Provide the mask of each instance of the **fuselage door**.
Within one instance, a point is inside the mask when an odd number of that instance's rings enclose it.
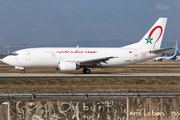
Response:
[[[138,61],[138,51],[136,50],[134,51],[133,52],[133,59],[134,61]]]
[[[29,50],[27,50],[25,54],[26,54],[26,60],[31,60],[31,51]]]

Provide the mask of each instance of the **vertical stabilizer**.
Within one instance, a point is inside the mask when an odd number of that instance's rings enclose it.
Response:
[[[178,52],[177,52],[169,59],[176,59],[176,57],[178,54]]]
[[[159,18],[157,21],[145,35],[138,43],[140,46],[138,47],[143,48],[156,49],[160,49],[161,44],[163,37],[164,33],[167,20],[167,18]]]
[[[176,49],[175,50],[175,54],[178,50],[178,41],[176,39],[176,46],[175,44]]]
[[[129,45],[124,47],[125,48],[138,48],[142,49],[140,48],[145,49],[143,48],[152,50],[155,49],[160,49],[161,44],[163,37],[164,33],[167,20],[167,18],[159,18],[156,22],[145,35],[140,41],[134,44]]]

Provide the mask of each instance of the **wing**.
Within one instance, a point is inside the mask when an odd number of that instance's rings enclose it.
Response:
[[[116,58],[118,57],[114,57],[110,56],[112,57],[106,57],[102,58],[92,59],[81,61],[80,61],[77,63],[81,66],[95,66],[101,63],[101,62],[108,63],[105,61],[108,61],[110,59]]]

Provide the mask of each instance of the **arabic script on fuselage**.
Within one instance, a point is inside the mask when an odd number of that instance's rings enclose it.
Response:
[[[73,51],[69,50],[71,51],[67,50],[61,50],[63,51],[58,51],[55,53],[97,53],[97,51],[85,50],[77,50]]]

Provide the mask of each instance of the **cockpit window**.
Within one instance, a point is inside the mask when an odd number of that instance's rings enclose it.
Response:
[[[18,53],[14,52],[10,55],[16,56],[19,55]]]

